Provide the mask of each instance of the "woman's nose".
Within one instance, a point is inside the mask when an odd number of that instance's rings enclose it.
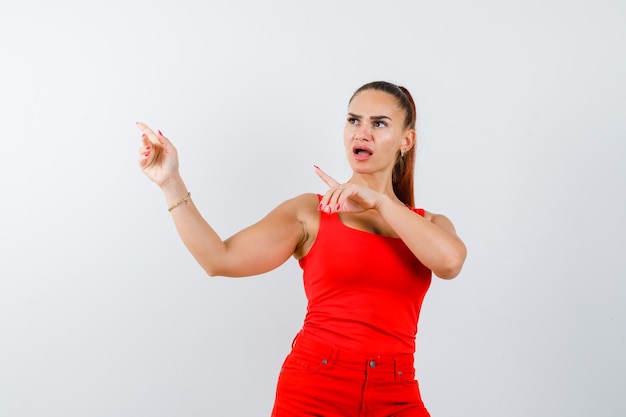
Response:
[[[361,125],[357,127],[355,134],[355,138],[361,140],[370,140],[371,138],[371,130],[369,126],[365,125]]]

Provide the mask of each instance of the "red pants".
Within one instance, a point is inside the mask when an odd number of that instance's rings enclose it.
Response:
[[[305,416],[328,417],[430,417],[422,402],[417,381],[415,380],[414,359],[412,354],[396,356],[378,357],[367,357],[344,352],[306,338],[300,334],[294,342],[293,349],[285,360],[278,380],[276,396],[272,417],[301,417]]]

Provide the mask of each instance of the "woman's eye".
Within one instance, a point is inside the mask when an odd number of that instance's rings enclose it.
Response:
[[[374,121],[373,124],[374,127],[383,127],[387,126],[386,122],[382,121]]]
[[[358,119],[351,117],[350,116],[347,120],[348,124],[350,124],[354,125],[358,124]]]

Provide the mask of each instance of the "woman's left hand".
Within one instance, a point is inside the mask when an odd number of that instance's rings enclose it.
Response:
[[[328,213],[344,212],[349,213],[359,213],[371,209],[377,209],[381,202],[383,195],[365,187],[354,184],[347,183],[343,184],[340,183],[320,169],[319,167],[315,166],[315,172],[330,188],[325,194],[321,200],[318,210]]]

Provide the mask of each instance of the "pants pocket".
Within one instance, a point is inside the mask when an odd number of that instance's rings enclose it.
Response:
[[[281,368],[281,373],[287,372],[316,373],[325,366],[328,365],[328,359],[319,354],[302,349],[295,346],[291,353],[286,358]]]

